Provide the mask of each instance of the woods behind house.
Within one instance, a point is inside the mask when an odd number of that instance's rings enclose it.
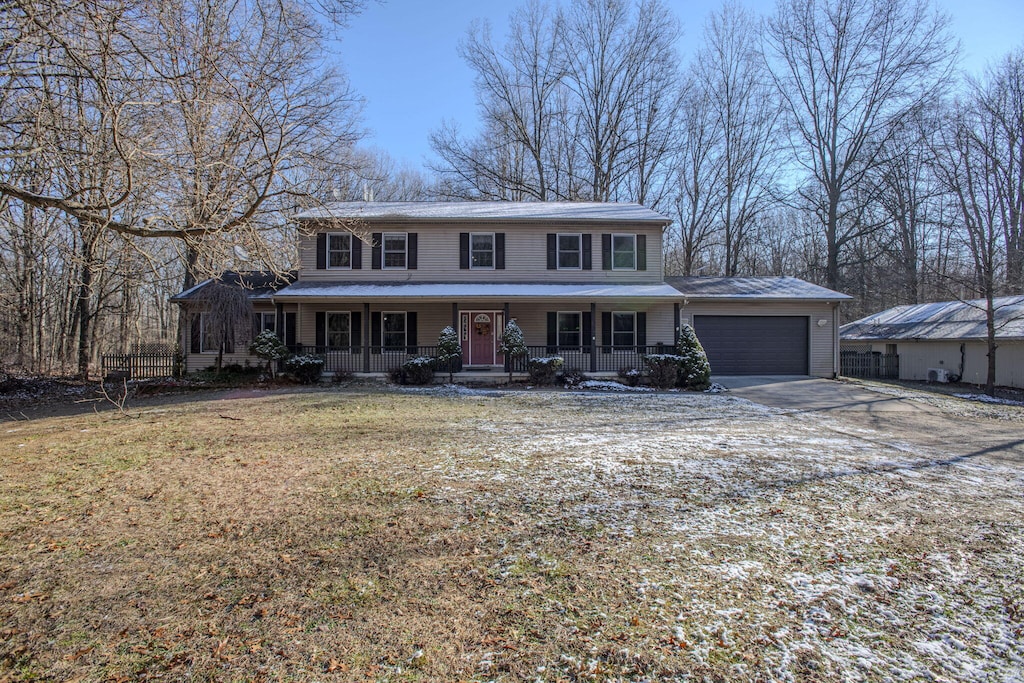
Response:
[[[176,339],[177,319],[168,297],[223,269],[287,271],[297,263],[289,214],[335,199],[482,199],[640,202],[670,217],[666,267],[673,275],[793,275],[855,295],[843,312],[847,320],[900,303],[1020,294],[1024,284],[1024,48],[1017,48],[978,74],[963,74],[947,15],[925,0],[781,0],[768,17],[729,1],[708,18],[694,54],[679,54],[680,19],[657,0],[572,0],[559,4],[525,3],[510,17],[506,32],[472,21],[458,50],[476,75],[477,122],[440,122],[430,138],[436,156],[426,172],[400,167],[383,152],[366,150],[359,95],[349,88],[331,41],[337,26],[363,7],[353,0],[311,2],[152,0],[73,2],[14,0],[0,10],[0,351],[4,364],[28,371],[88,373],[102,354]]]

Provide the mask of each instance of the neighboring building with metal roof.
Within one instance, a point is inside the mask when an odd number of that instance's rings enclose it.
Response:
[[[954,376],[970,383],[984,384],[987,376],[987,317],[985,300],[949,301],[895,307],[849,323],[839,328],[843,350],[892,354],[898,354],[900,379],[925,380]],[[1024,296],[995,298],[993,307],[996,339],[996,385],[1024,387]]]

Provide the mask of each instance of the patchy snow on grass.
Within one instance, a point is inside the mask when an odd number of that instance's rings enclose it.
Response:
[[[986,394],[958,393],[952,395],[965,400],[977,401],[985,403],[1001,405],[1020,406],[1024,406],[1024,402],[990,396]]]
[[[578,564],[571,556],[583,538],[613,544],[623,554],[647,558],[643,572],[632,577],[637,612],[698,667],[729,661],[736,679],[770,676],[778,680],[919,680],[960,681],[1019,680],[1024,664],[1022,613],[1024,478],[1021,468],[994,461],[952,458],[945,452],[886,439],[867,429],[842,429],[836,417],[784,413],[729,396],[673,394],[613,395],[550,392],[502,396],[502,420],[472,423],[475,440],[452,442],[440,471],[452,483],[437,495],[458,497],[466,505],[505,520],[511,530],[527,525],[533,534],[507,533],[498,540],[505,551],[491,569],[503,581],[518,573],[571,571]],[[562,671],[575,675],[594,668],[567,652]],[[536,534],[553,539],[543,564],[527,555],[538,551]]]
[[[630,386],[614,381],[590,380],[586,380],[575,386],[581,389],[605,391],[628,392],[651,392],[654,390],[649,387],[637,386]]]

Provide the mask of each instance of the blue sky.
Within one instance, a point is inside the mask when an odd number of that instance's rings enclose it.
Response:
[[[364,144],[385,150],[398,161],[419,169],[431,154],[428,135],[445,120],[456,121],[463,131],[475,130],[476,120],[473,74],[457,55],[457,46],[474,19],[489,20],[496,38],[504,33],[510,13],[526,0],[385,0],[381,3],[372,2],[364,13],[354,19],[341,36],[339,56],[355,90],[366,99],[365,122],[371,134]],[[962,42],[965,71],[979,73],[987,63],[1024,43],[1024,0],[939,0],[938,6],[952,16],[952,31]],[[706,15],[722,6],[720,0],[669,0],[668,4],[682,22],[684,34],[678,47],[684,62],[699,43]],[[767,14],[775,5],[774,0],[751,0],[743,4],[755,11]]]

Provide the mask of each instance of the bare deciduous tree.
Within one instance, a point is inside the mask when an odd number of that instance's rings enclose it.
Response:
[[[775,16],[768,20],[766,36],[777,89],[788,115],[791,145],[795,158],[812,179],[803,196],[815,207],[825,235],[826,249],[825,279],[829,287],[839,290],[841,257],[844,246],[879,226],[864,221],[863,207],[852,196],[878,161],[881,148],[900,122],[937,94],[940,85],[948,82],[956,49],[946,31],[949,19],[932,11],[927,0],[780,0]]]

